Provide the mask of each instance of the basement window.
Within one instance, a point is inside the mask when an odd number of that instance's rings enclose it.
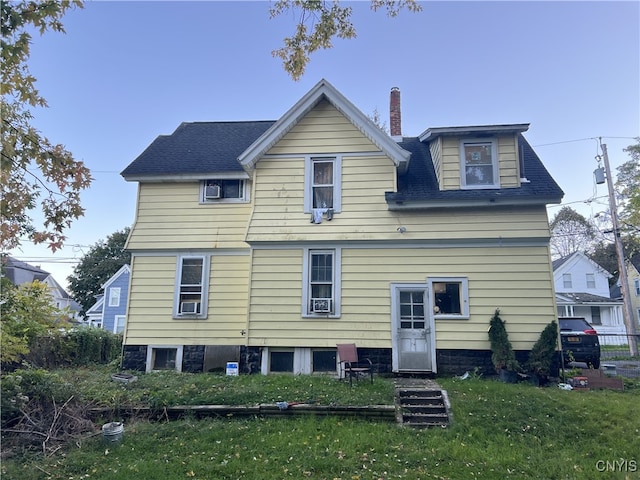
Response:
[[[294,351],[292,350],[282,351],[284,350],[272,350],[269,352],[270,356],[270,373],[293,373],[294,367]]]
[[[335,373],[337,369],[336,355],[337,355],[335,348],[334,350],[312,350],[312,371],[315,373],[326,373],[331,372]]]
[[[182,364],[183,350],[182,346],[156,346],[150,345],[147,349],[146,371],[149,372],[154,371],[167,370],[182,371]]]

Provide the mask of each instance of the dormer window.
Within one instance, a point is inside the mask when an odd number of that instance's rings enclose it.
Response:
[[[465,140],[460,143],[461,167],[461,182],[462,188],[475,189],[499,188],[498,160],[496,140]]]
[[[201,190],[201,203],[213,203],[227,200],[238,201],[243,201],[246,199],[245,188],[245,181],[241,179],[211,179],[202,181]]]

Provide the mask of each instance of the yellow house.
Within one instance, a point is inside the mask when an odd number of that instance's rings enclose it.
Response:
[[[192,372],[218,369],[227,361],[240,361],[240,372],[336,373],[336,343],[356,343],[361,356],[370,358],[379,372],[425,372],[458,373],[476,367],[491,369],[487,329],[495,308],[500,308],[515,350],[523,358],[556,313],[546,205],[560,202],[563,194],[524,138],[527,124],[431,128],[416,137],[401,137],[398,89],[391,89],[391,136],[384,132],[327,81],[322,80],[275,122],[186,122],[169,136],[160,136],[121,173],[126,180],[139,182],[137,213],[127,246],[132,253],[132,272],[124,346],[123,368],[149,371],[166,368]]]

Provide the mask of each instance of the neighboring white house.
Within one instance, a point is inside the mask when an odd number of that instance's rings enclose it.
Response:
[[[558,311],[559,317],[583,317],[592,325],[599,335],[601,344],[626,344],[626,332],[623,319],[621,300],[610,298],[608,279],[613,276],[580,251],[569,256],[553,261],[554,281]]]

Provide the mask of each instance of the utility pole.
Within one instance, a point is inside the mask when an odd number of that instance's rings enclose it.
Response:
[[[619,226],[616,202],[606,144],[601,144],[603,155],[605,171],[608,189],[609,200],[614,238],[614,243],[618,262],[619,278],[623,300],[623,317],[629,343],[629,349],[632,356],[638,356],[638,346],[636,334],[636,330],[632,310],[630,293],[623,247]]]

